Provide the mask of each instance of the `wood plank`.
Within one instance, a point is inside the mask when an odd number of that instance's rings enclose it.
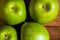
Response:
[[[46,27],[50,35],[50,40],[60,40],[60,27],[56,26],[47,27],[49,26]]]

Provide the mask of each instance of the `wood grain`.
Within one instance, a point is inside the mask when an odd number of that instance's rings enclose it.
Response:
[[[60,40],[60,27],[56,26],[53,26],[49,27],[51,26],[47,27],[49,26],[46,27],[50,35],[50,40]]]

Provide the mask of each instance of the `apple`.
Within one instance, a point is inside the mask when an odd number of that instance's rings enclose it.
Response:
[[[25,4],[23,0],[4,0],[4,1],[0,10],[2,11],[0,13],[3,13],[0,15],[3,15],[3,17],[6,23],[10,25],[15,25],[20,23],[24,21],[25,21],[26,17],[26,13]]]
[[[0,40],[17,40],[17,35],[16,31],[13,27],[9,26],[1,26],[0,29]]]
[[[30,4],[29,5],[29,11],[30,13],[29,14],[32,19],[37,22],[41,24],[43,24],[51,22],[57,17],[59,9],[59,5],[58,0],[31,0]]]
[[[27,22],[23,24],[21,28],[21,40],[49,40],[50,38],[49,33],[46,28],[42,25],[38,23],[32,22]]]

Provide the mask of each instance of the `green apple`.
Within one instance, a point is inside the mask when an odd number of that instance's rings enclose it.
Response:
[[[7,24],[11,25],[15,25],[24,21],[25,21],[26,17],[26,13],[25,4],[23,0],[4,0],[4,1],[0,10],[1,10],[2,15],[3,15],[5,20]]]
[[[0,26],[0,40],[17,40],[17,35],[16,31],[13,27],[9,26]]]
[[[44,26],[39,24],[39,23],[32,22],[28,22],[24,24],[23,24],[21,28],[21,40],[49,40],[50,38],[49,34],[47,30]]]
[[[32,19],[39,23],[43,24],[48,23],[52,21],[57,17],[59,9],[59,5],[58,0],[31,0],[30,4],[29,5],[29,11],[30,13],[29,14]]]

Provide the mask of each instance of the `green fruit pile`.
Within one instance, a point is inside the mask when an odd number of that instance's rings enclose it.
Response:
[[[57,17],[59,9],[59,5],[58,0],[31,0],[29,4],[27,3],[26,5],[26,0],[25,1],[23,0],[2,0],[0,3],[0,21],[2,21],[6,24],[5,25],[1,25],[0,28],[0,40],[50,40],[50,36],[48,30],[44,27],[46,26],[42,26],[45,24],[51,22]]]

